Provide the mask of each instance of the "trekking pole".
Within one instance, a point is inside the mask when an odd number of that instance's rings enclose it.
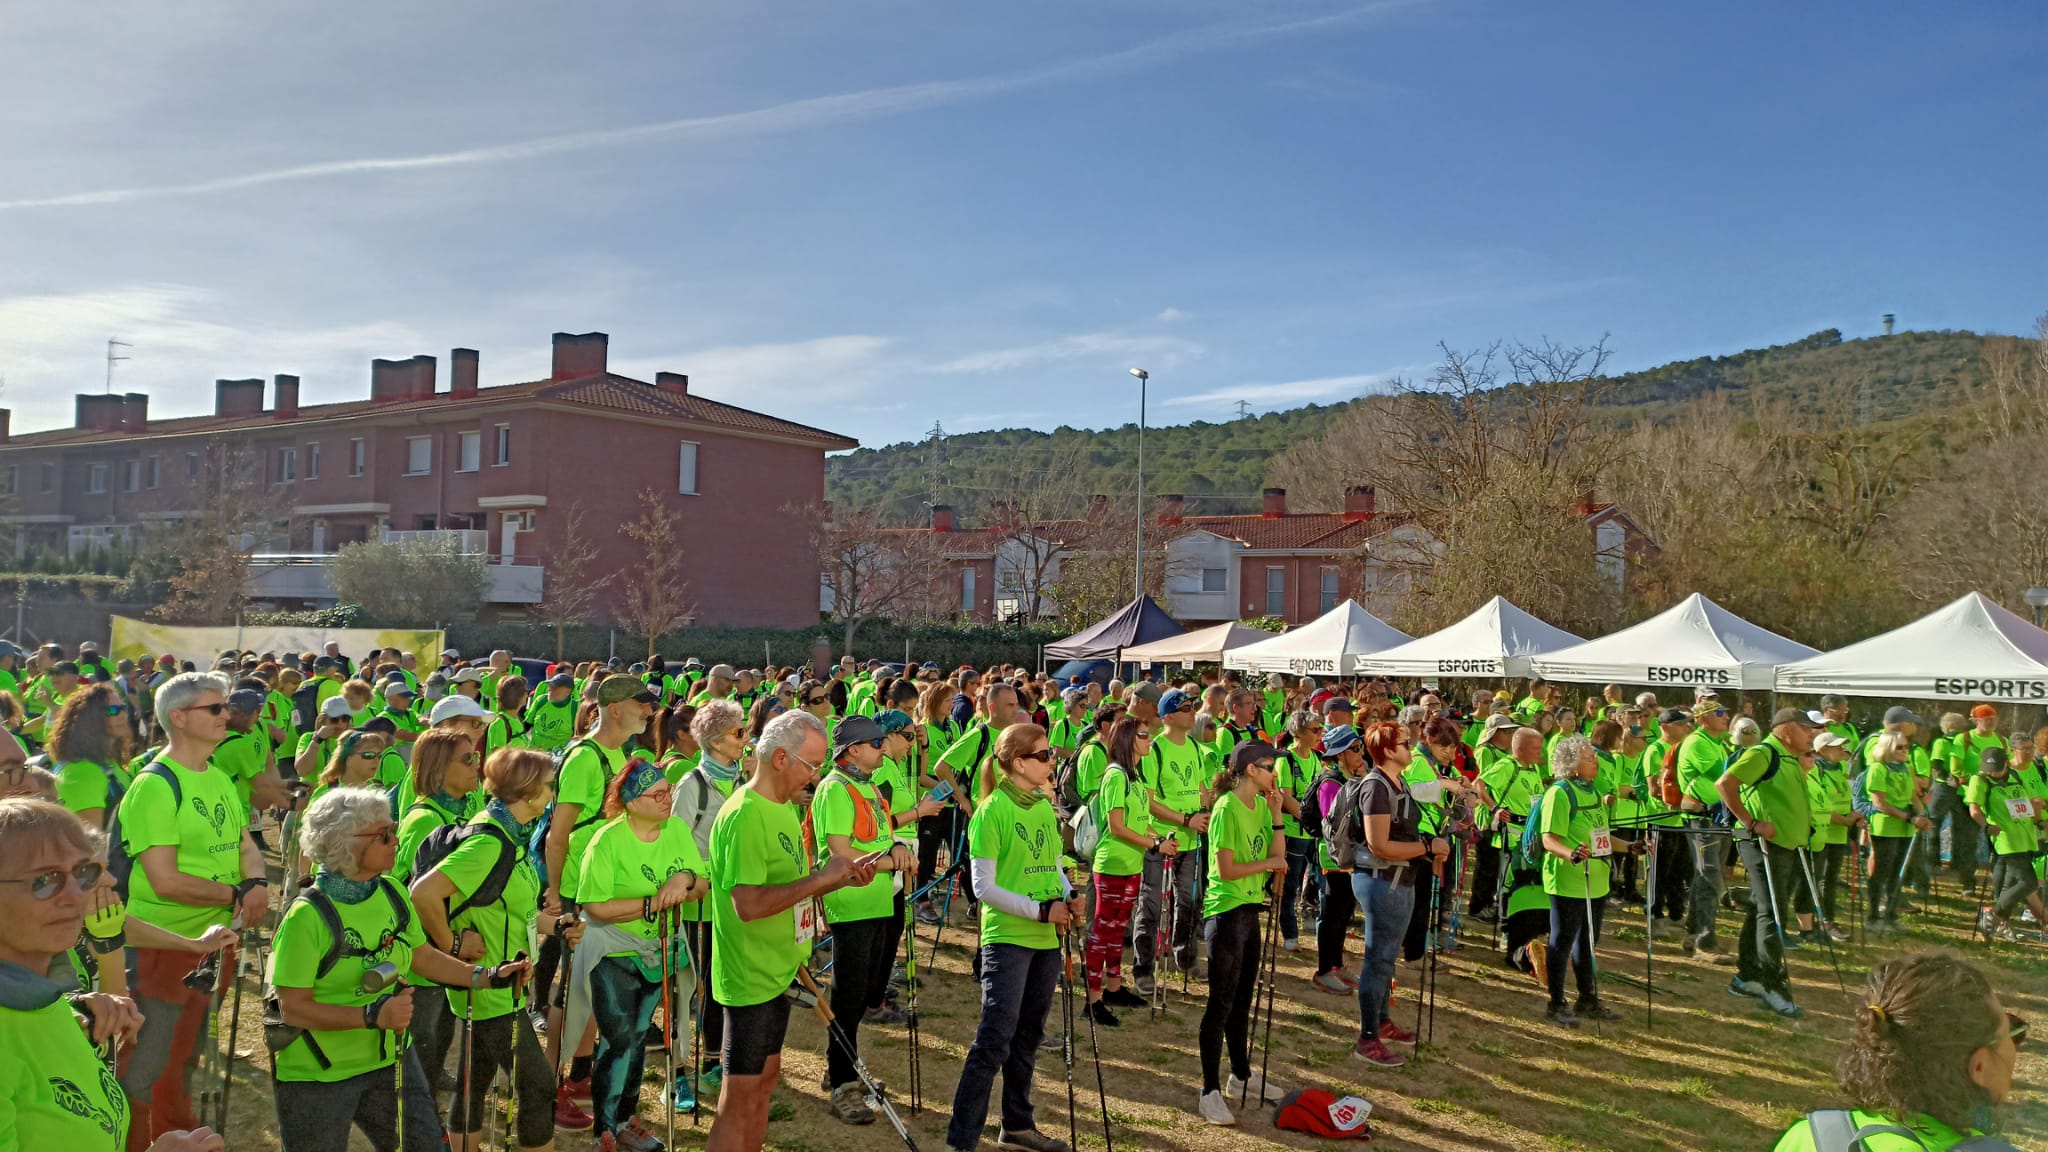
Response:
[[[461,1121],[465,1135],[470,1134],[469,1123],[474,1110],[473,1093],[474,1055],[473,1042],[474,1008],[481,973],[473,968],[465,1004],[463,1031],[462,1086],[462,1112]]]
[[[1855,934],[1854,942],[1861,946],[1867,944],[1867,934],[1864,929],[1860,879],[1862,855],[1865,845],[1856,842],[1858,829],[1851,829],[1851,840],[1848,846],[1851,859],[1851,875],[1850,879],[1852,930]]]
[[[1189,907],[1191,913],[1198,915],[1203,900],[1208,858],[1209,840],[1204,832],[1198,836],[1198,854],[1191,900]],[[1200,956],[1199,933],[1191,924],[1188,935],[1189,961],[1181,967],[1183,1000],[1191,999],[1190,986],[1190,973]],[[1176,868],[1169,872],[1169,888],[1174,896],[1176,912],[1174,936],[1178,938],[1181,921]],[[1175,959],[1178,966],[1179,960],[1176,943]]]
[[[360,995],[378,996],[395,987],[403,990],[401,975],[395,963],[386,961],[364,971],[360,977],[358,991]],[[402,1149],[405,1144],[404,1119],[404,1089],[403,1074],[406,1030],[398,1030],[393,1039],[397,1057],[394,1066],[394,1087],[396,1092],[394,1108],[399,1145]]]
[[[915,955],[916,923],[913,901],[906,900],[905,908],[906,948],[905,984],[906,988],[905,1022],[908,1044],[907,1088],[909,1105],[914,1116],[922,1113],[921,1067],[921,1038],[917,1004],[917,964]]]
[[[1154,926],[1155,954],[1153,974],[1154,985],[1151,1007],[1151,1015],[1154,1020],[1164,1011],[1164,980],[1159,968],[1167,953],[1167,942],[1170,936],[1168,917],[1176,910],[1164,904]],[[1171,857],[1162,854],[1162,869],[1161,900],[1165,901],[1167,892],[1170,888],[1170,871]]]
[[[1821,933],[1838,982],[1838,989],[1846,996],[1846,985],[1840,969],[1833,942],[1832,923],[1824,918],[1822,898],[1811,863],[1809,851],[1800,847],[1797,851],[1806,880],[1808,890],[1814,906],[1816,923],[1827,926]]]
[[[693,976],[694,992],[692,1003],[692,1046],[690,1058],[690,1072],[692,1092],[691,1113],[693,1128],[701,1123],[699,1094],[701,1086],[702,1043],[703,1021],[709,1000],[709,974],[703,971],[696,954],[694,926],[704,921],[691,921],[681,932],[687,960]]]
[[[1771,872],[1769,856],[1769,843],[1758,836],[1757,841],[1762,859],[1766,896],[1770,903],[1770,918],[1781,947],[1779,966],[1789,984],[1789,964],[1787,958],[1790,952],[1780,916],[1778,900],[1775,890],[1775,882]],[[1752,900],[1754,897],[1754,878],[1752,878]]]
[[[1087,1012],[1091,1045],[1091,1057],[1094,1064],[1098,1086],[1098,1099],[1104,1134],[1105,1147],[1108,1152],[1113,1152],[1113,1148],[1106,1099],[1106,1088],[1101,1065],[1097,1035],[1097,1028],[1094,1013]],[[1100,905],[1098,892],[1098,909]],[[1091,934],[1094,927],[1091,923]]]
[[[1595,949],[1596,939],[1592,899],[1590,895],[1590,855],[1582,862],[1582,875],[1584,879],[1583,896],[1585,912],[1584,941],[1596,996],[1598,992],[1598,979],[1597,958]],[[1601,1023],[1601,1014],[1595,1013],[1596,1036],[1604,1036],[1604,1029]]]
[[[221,956],[216,952],[204,957],[194,969],[185,975],[183,982],[188,989],[208,992],[209,1000],[203,1033],[206,1045],[200,1052],[195,1070],[202,1086],[195,1106],[202,1125],[207,1121],[214,1094],[212,1087],[218,1056],[217,1018],[220,1002]],[[220,1126],[224,1128],[224,1117],[219,1117]]]
[[[1073,959],[1070,944],[1071,931],[1059,933],[1062,961],[1062,990],[1064,1029],[1062,1052],[1068,1101],[1069,1137],[1068,1148],[1078,1148],[1078,1138],[1073,1068],[1074,1060],[1074,1012]]]
[[[673,977],[672,951],[678,918],[677,909],[671,908],[657,912],[657,942],[661,950],[663,1035],[665,1081],[663,1109],[666,1119],[666,1148],[675,1148],[675,1124],[674,1091],[676,1083],[674,1053],[676,1032],[673,1017],[675,1000],[672,996]]]
[[[1645,926],[1646,955],[1645,962],[1646,1031],[1654,1031],[1654,993],[1653,988],[1654,932],[1654,910],[1656,903],[1657,859],[1655,830],[1651,829],[1647,834],[1649,849],[1647,853],[1646,875]]]
[[[829,1037],[840,1045],[866,1090],[868,1104],[881,1110],[905,1145],[913,1152],[917,1152],[918,1147],[884,1092],[871,1075],[855,1046],[845,1034],[808,969],[800,966],[796,974],[798,980],[813,997],[813,1011],[825,1025]]]
[[[522,983],[513,985],[514,1010],[512,1016],[511,1041],[506,1152],[513,1152],[517,1138],[520,1091],[519,1066],[519,1024],[527,1006],[521,1003],[520,989],[523,985],[523,976]],[[527,960],[527,953],[521,949],[514,957],[515,963]]]
[[[249,941],[258,938],[256,929],[245,928],[236,946],[233,968],[233,991],[230,1001],[230,1018],[226,1053],[222,1061],[222,1077],[218,1109],[223,1130],[228,1116],[228,1100],[233,1080],[233,1066],[238,1040],[243,981],[243,969],[249,958]]]
[[[1278,895],[1269,888],[1268,931],[1264,961],[1266,1004],[1266,1022],[1262,1042],[1261,1068],[1260,1072],[1261,1110],[1266,1105],[1266,1080],[1270,1067],[1270,1045],[1275,1003],[1278,946],[1280,942],[1279,907]],[[1275,878],[1277,882],[1284,882],[1284,872]],[[1241,1108],[1245,1093],[1241,1093]]]
[[[1433,1024],[1439,977],[1438,956],[1442,942],[1438,935],[1439,919],[1443,908],[1442,893],[1442,862],[1438,862],[1434,871],[1434,881],[1432,885],[1430,918],[1425,935],[1426,988],[1428,1001],[1427,1026],[1424,1043],[1433,1042]]]

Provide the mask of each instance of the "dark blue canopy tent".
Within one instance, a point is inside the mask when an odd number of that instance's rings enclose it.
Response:
[[[1186,631],[1148,596],[1142,596],[1091,627],[1046,647],[1045,656],[1050,660],[1119,660],[1122,649],[1181,634]]]

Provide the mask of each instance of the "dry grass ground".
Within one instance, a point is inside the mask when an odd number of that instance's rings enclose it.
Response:
[[[1765,1150],[1802,1111],[1834,1102],[1831,1068],[1870,964],[1897,951],[1950,945],[1991,963],[2006,1003],[2033,1020],[2048,1020],[2048,946],[2000,944],[1994,951],[1958,932],[1968,915],[1951,887],[1925,918],[1909,913],[1906,934],[1838,950],[1849,995],[1840,992],[1824,949],[1802,949],[1792,962],[1805,1019],[1790,1023],[1725,990],[1733,969],[1686,958],[1659,940],[1654,1027],[1645,1022],[1643,991],[1609,977],[1605,993],[1626,1017],[1595,1030],[1564,1031],[1542,1021],[1543,997],[1527,977],[1503,967],[1483,937],[1441,959],[1432,1041],[1400,1070],[1375,1070],[1351,1058],[1356,1003],[1312,988],[1313,952],[1281,953],[1271,1043],[1271,1080],[1280,1087],[1317,1086],[1371,1100],[1376,1147],[1393,1150]],[[1192,1111],[1200,1081],[1196,1031],[1202,1006],[1200,985],[1183,998],[1175,981],[1162,1017],[1126,1011],[1122,1028],[1101,1030],[1098,1042],[1115,1148],[1153,1152],[1244,1152],[1341,1147],[1272,1128],[1270,1111],[1247,1111],[1233,1130],[1204,1125]],[[977,1019],[977,999],[967,971],[972,934],[956,911],[931,975],[920,980],[925,1110],[905,1117],[921,1150],[942,1150],[951,1094]],[[813,1016],[794,1014],[767,1148],[781,1152],[880,1152],[903,1147],[885,1123],[850,1129],[829,1116],[820,1090],[825,1034]],[[247,994],[230,1147],[240,1152],[278,1147],[253,997]],[[2021,1148],[2048,1148],[2048,1064],[2038,1051],[2025,1051],[2007,1133]],[[1617,908],[1597,955],[1603,970],[1641,979],[1645,958],[1640,910]],[[1057,1052],[1041,1053],[1034,1097],[1041,1130],[1067,1137],[1067,1085]],[[1104,1146],[1085,1021],[1074,1071],[1075,1122],[1082,1148]],[[863,1029],[866,1061],[898,1096],[907,1085],[906,1033],[900,1028]],[[1396,1011],[1403,1026],[1415,1024],[1417,969],[1403,963]],[[699,1128],[678,1117],[676,1147],[701,1147],[709,1114]],[[572,1152],[589,1147],[588,1133],[562,1133],[557,1147]],[[648,1085],[646,1112],[660,1118],[655,1087]],[[1723,940],[1733,941],[1738,925],[1724,911]],[[933,937],[920,932],[920,957]]]

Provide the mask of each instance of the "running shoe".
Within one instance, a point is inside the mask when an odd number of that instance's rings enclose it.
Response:
[[[1561,1002],[1554,1002],[1547,1005],[1545,1012],[1545,1018],[1567,1028],[1579,1028],[1579,1021],[1576,1015],[1569,1006]]]
[[[679,1077],[672,1086],[669,1093],[673,1109],[678,1112],[691,1112],[696,1110],[697,1100],[687,1077]]]
[[[1767,989],[1759,982],[1745,979],[1738,975],[1731,978],[1728,988],[1729,995],[1757,998],[1762,997]]]
[[[563,1089],[574,1099],[586,1101],[593,1099],[592,1083],[589,1077],[579,1079],[569,1079],[563,1085]]]
[[[1383,1019],[1378,1033],[1379,1039],[1388,1043],[1413,1044],[1416,1040],[1415,1034],[1402,1028],[1391,1019]]]
[[[1153,995],[1156,990],[1156,981],[1153,974],[1149,972],[1134,973],[1133,980],[1139,994],[1146,997]]]
[[[1389,1049],[1377,1038],[1359,1040],[1354,1047],[1354,1058],[1373,1066],[1387,1068],[1399,1067],[1407,1063],[1407,1057]]]
[[[1803,1017],[1803,1010],[1791,1000],[1789,996],[1774,989],[1765,988],[1760,997],[1764,1004],[1774,1012],[1786,1018],[1795,1019]]]
[[[1339,979],[1345,984],[1348,989],[1355,990],[1358,986],[1358,980],[1342,967],[1334,970]]]
[[[1198,1101],[1197,1113],[1208,1123],[1215,1126],[1235,1126],[1236,1118],[1222,1091],[1211,1091],[1201,1095]]]
[[[627,1126],[612,1133],[621,1152],[666,1152],[664,1143],[643,1127],[637,1116],[628,1121]]]
[[[1244,1100],[1248,1102],[1262,1100],[1267,1103],[1278,1103],[1286,1097],[1283,1091],[1267,1083],[1261,1073],[1253,1071],[1246,1080],[1240,1080],[1234,1073],[1228,1076],[1223,1090],[1226,1101]]]
[[[1105,992],[1101,998],[1100,1002],[1115,1008],[1144,1008],[1149,1006],[1149,1001],[1125,988],[1117,988]]]
[[[572,1130],[587,1130],[595,1124],[593,1118],[579,1107],[574,1098],[570,1095],[568,1086],[564,1085],[558,1092],[555,1107],[555,1127]]]
[[[1033,1129],[1014,1131],[999,1129],[997,1147],[1004,1149],[1017,1149],[1023,1152],[1072,1152],[1070,1146],[1064,1141],[1047,1136]]]
[[[1107,1006],[1106,998],[1090,1005],[1087,1010],[1087,1015],[1096,1025],[1104,1027],[1120,1027],[1121,1022]]]
[[[1311,983],[1317,990],[1339,996],[1348,995],[1351,989],[1334,969],[1319,974],[1312,979]]]

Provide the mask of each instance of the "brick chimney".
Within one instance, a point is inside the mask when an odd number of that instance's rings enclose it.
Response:
[[[216,414],[220,416],[248,416],[261,414],[263,407],[263,381],[259,378],[234,380],[216,380]]]
[[[147,430],[148,395],[141,393],[127,393],[123,398],[121,425],[124,429],[140,433]]]
[[[1580,488],[1577,501],[1573,507],[1575,514],[1583,518],[1591,516],[1599,506],[1590,485],[1585,485]]]
[[[658,389],[663,391],[685,396],[689,395],[689,378],[687,374],[663,371],[657,373],[655,382]]]
[[[5,443],[9,439],[11,424],[11,410],[0,407],[0,443]]]
[[[1282,488],[1269,488],[1263,489],[1261,518],[1270,519],[1284,518],[1287,514],[1286,490]]]
[[[1183,495],[1171,494],[1160,497],[1155,505],[1155,519],[1158,523],[1166,525],[1180,525],[1185,518],[1185,500]]]
[[[1109,500],[1107,496],[1102,494],[1094,494],[1089,497],[1087,509],[1087,518],[1090,522],[1098,523],[1106,519],[1108,514]]]
[[[422,354],[414,356],[409,362],[410,386],[407,392],[411,399],[422,400],[433,398],[436,392],[437,357]]]
[[[479,354],[477,350],[465,348],[455,348],[450,353],[451,368],[450,393],[452,397],[466,398],[476,396],[478,391]]]
[[[290,420],[298,418],[299,414],[300,379],[297,375],[280,374],[273,376],[273,417],[280,420]]]
[[[411,361],[378,358],[371,361],[371,400],[383,402],[405,399],[410,394],[412,365]]]
[[[1376,491],[1371,485],[1347,487],[1344,498],[1343,517],[1346,522],[1359,522],[1373,519],[1376,514]]]
[[[125,402],[121,397],[108,395],[77,394],[75,427],[81,430],[110,430],[120,428]]]
[[[558,332],[553,334],[553,355],[551,380],[562,380],[607,373],[608,335],[601,332],[574,334]]]
[[[954,529],[954,512],[951,505],[934,505],[931,510],[931,531],[938,533],[951,533]]]

